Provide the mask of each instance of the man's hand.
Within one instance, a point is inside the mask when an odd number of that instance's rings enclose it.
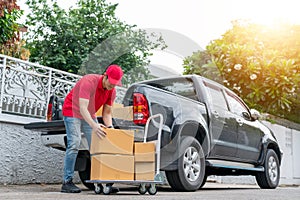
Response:
[[[91,116],[88,110],[89,100],[87,99],[79,98],[80,108],[80,112],[85,121],[89,124],[92,128],[93,133],[96,133],[100,139],[101,139],[106,136],[106,132],[103,130],[106,128],[103,124],[99,124],[94,121]]]
[[[93,132],[97,134],[97,136],[101,139],[105,137],[106,136],[106,132],[105,131],[106,127],[102,124],[95,124],[93,127]]]

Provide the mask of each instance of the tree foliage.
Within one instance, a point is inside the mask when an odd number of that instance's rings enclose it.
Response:
[[[213,63],[211,55],[206,50],[202,51],[201,50],[199,51],[194,53],[190,56],[184,59],[184,70],[183,74],[197,74],[216,81],[222,84],[223,83],[223,79],[220,75],[219,69],[216,67],[215,63]]]
[[[18,30],[18,26],[17,22],[16,22],[19,17],[20,19],[21,13],[20,9],[16,4],[16,0],[10,0],[6,1],[2,0],[0,2],[0,28],[1,26],[0,33],[0,43],[3,44],[15,38],[16,38],[16,34]]]
[[[29,60],[51,67],[73,73],[85,74],[88,73],[102,73],[110,63],[119,64],[124,70],[126,75],[130,70],[130,76],[124,77],[128,82],[147,77],[147,70],[143,67],[149,63],[148,57],[151,55],[150,50],[156,48],[164,48],[165,44],[161,37],[156,35],[150,35],[145,31],[137,29],[135,25],[129,25],[119,20],[114,14],[118,4],[110,4],[103,0],[79,0],[74,8],[71,8],[67,11],[59,7],[55,0],[50,4],[45,0],[27,0],[26,4],[31,8],[31,12],[27,17],[27,24],[31,29],[28,38],[28,45],[32,54]]]
[[[23,47],[25,43],[19,39],[19,25],[17,21],[21,16],[23,13],[23,11],[19,9],[21,8],[16,4],[16,0],[0,0],[0,28],[1,26],[0,33],[0,53],[3,54],[15,57],[24,59],[24,60],[28,59],[29,53],[29,51]]]
[[[232,28],[224,33],[221,38],[213,41],[207,46],[205,52],[198,52],[185,60],[185,73],[194,73],[203,75],[221,82],[226,86],[230,88],[240,95],[250,107],[258,109],[261,111],[280,116],[293,121],[300,122],[299,116],[300,104],[299,92],[300,78],[300,25],[281,24],[276,27],[269,27],[244,21],[235,21]],[[203,54],[211,57],[203,59]]]

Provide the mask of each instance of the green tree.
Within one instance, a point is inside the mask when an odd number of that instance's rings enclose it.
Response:
[[[17,37],[16,32],[17,34],[18,28],[17,19],[19,19],[22,13],[22,12],[19,7],[19,6],[16,5],[16,0],[7,0],[9,1],[0,0],[0,28],[1,26],[0,33],[0,44],[4,44],[8,42],[10,42]]]
[[[190,56],[186,58],[185,57],[183,64],[184,70],[183,74],[197,74],[216,81],[222,84],[223,80],[220,74],[219,70],[216,65],[212,60],[212,58],[208,51],[204,50],[200,50],[200,51],[193,53],[194,54]]]
[[[30,29],[30,34],[27,35],[28,43],[31,53],[30,61],[51,67],[73,73],[85,74],[88,73],[102,73],[108,65],[113,63],[121,65],[125,72],[131,72],[131,76],[124,77],[128,82],[147,77],[148,71],[143,67],[149,63],[148,57],[151,55],[150,50],[156,48],[164,48],[165,44],[161,37],[156,35],[152,37],[145,31],[137,29],[135,25],[129,25],[119,20],[115,15],[117,4],[110,4],[103,0],[79,0],[74,8],[71,8],[67,11],[59,7],[55,0],[51,5],[45,0],[27,0],[27,4],[31,10],[26,22]]]
[[[217,72],[219,76],[213,76],[208,78],[222,80],[223,84],[233,90],[241,96],[249,106],[274,115],[283,117],[293,121],[300,122],[299,115],[299,108],[300,102],[298,97],[300,80],[300,25],[281,24],[274,28],[247,22],[248,21],[234,21],[232,29],[225,32],[220,39],[212,41],[206,48],[205,54],[211,55],[211,60],[205,63],[210,63],[210,67],[218,68],[213,72]],[[186,73],[193,73],[197,70],[188,71],[192,66],[199,71],[198,67],[203,69],[206,65],[197,65],[198,59],[203,60],[203,56],[199,52],[191,57],[187,58],[185,67]]]
[[[21,16],[23,13],[23,11],[19,9],[21,8],[16,4],[16,0],[0,0],[0,28],[1,26],[0,33],[0,53],[3,54],[27,60],[30,54],[28,50],[23,47],[25,43],[24,41],[20,40],[19,35],[19,30],[20,26],[17,22],[17,21]]]

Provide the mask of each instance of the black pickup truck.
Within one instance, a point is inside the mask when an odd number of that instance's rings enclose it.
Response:
[[[124,106],[133,106],[133,121],[113,119],[115,128],[132,129],[139,135],[144,129],[147,120],[150,116],[160,113],[163,117],[163,124],[161,140],[161,152],[160,169],[165,172],[169,185],[176,191],[194,191],[201,188],[209,175],[254,175],[260,188],[273,189],[278,186],[280,177],[280,167],[282,156],[281,150],[275,137],[271,130],[258,120],[259,115],[257,111],[248,108],[246,104],[233,92],[224,86],[203,77],[195,75],[187,75],[149,80],[133,84],[128,88],[123,101]],[[41,131],[45,145],[65,151],[66,138],[64,125],[61,119],[61,109],[63,101],[52,97],[49,107],[51,122],[36,122],[25,125],[26,129]],[[93,189],[93,185],[85,182],[90,177],[90,156],[86,141],[83,137],[82,148],[78,155],[76,166],[82,181],[88,188]],[[147,140],[157,140],[158,123],[154,120],[149,126]],[[97,119],[101,122],[101,116]]]

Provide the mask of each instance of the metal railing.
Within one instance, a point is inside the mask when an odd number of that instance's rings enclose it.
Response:
[[[60,97],[65,97],[70,90],[81,76],[73,74],[25,61],[0,54],[0,114],[7,114],[32,117],[42,119],[46,119],[47,111],[47,104],[51,95],[56,95]]]

